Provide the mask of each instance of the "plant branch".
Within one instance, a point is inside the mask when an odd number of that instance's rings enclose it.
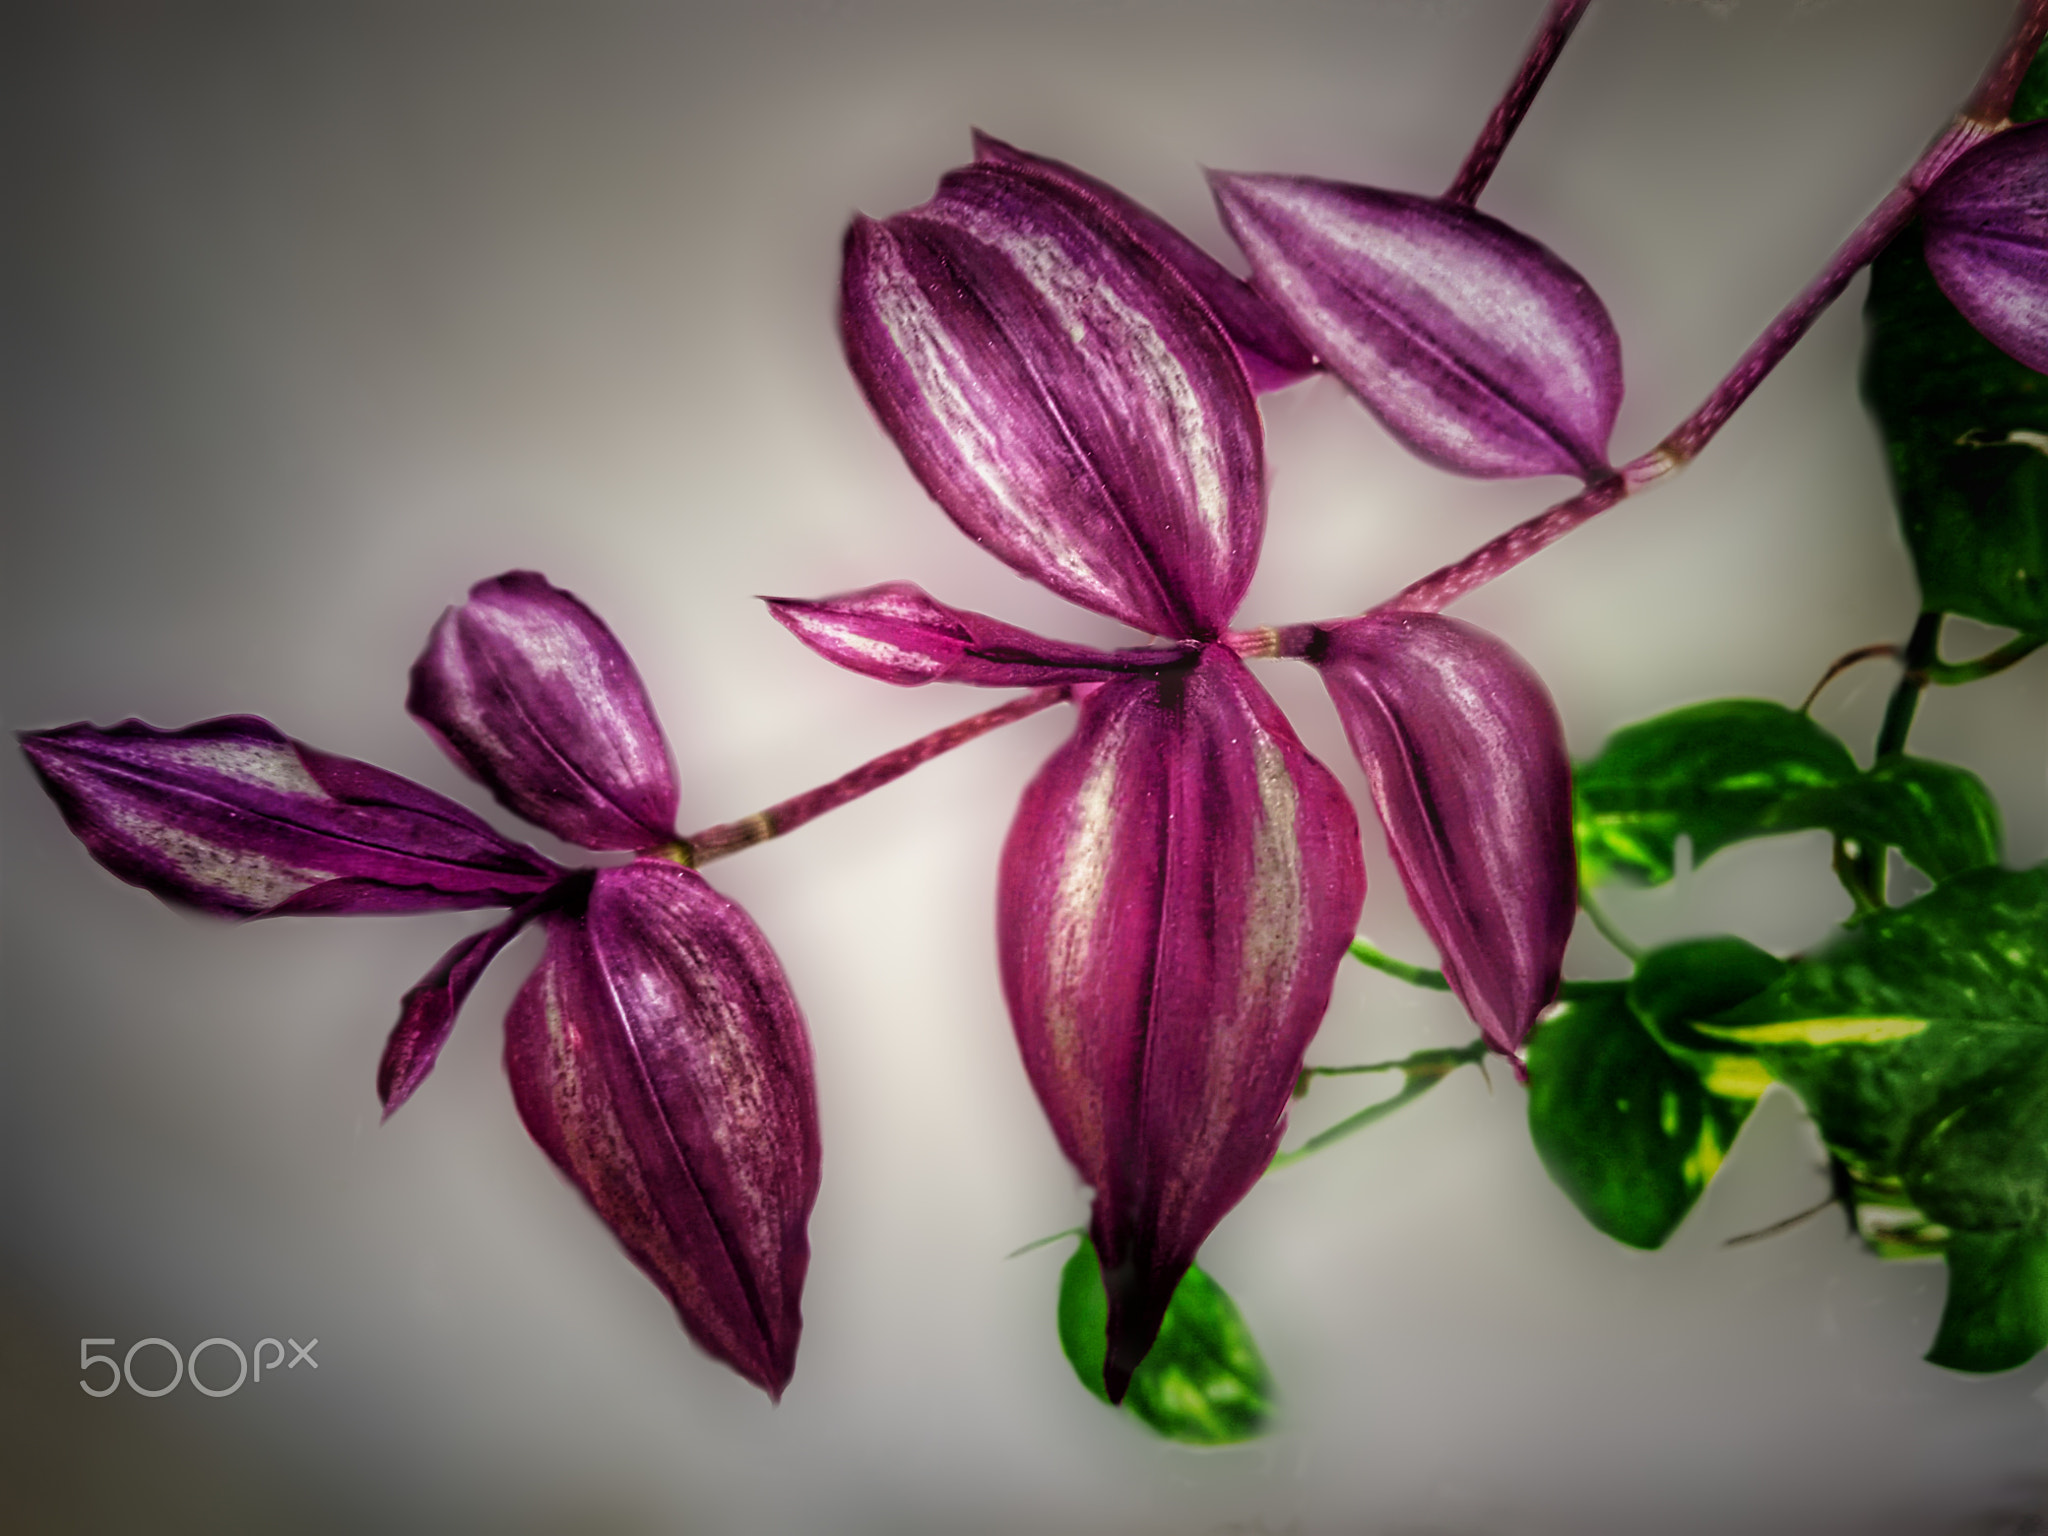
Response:
[[[1296,1095],[1300,1096],[1314,1076],[1399,1070],[1406,1079],[1399,1093],[1367,1107],[1310,1138],[1298,1148],[1276,1154],[1267,1172],[1291,1165],[1351,1135],[1422,1096],[1458,1067],[1483,1062],[1489,1048],[1482,1038],[1462,1047],[1425,1049],[1397,1061],[1355,1067],[1305,1068],[1297,1082]]]
[[[1553,0],[1543,22],[1529,46],[1518,71],[1494,109],[1445,196],[1445,200],[1472,206],[1486,185],[1563,48],[1585,12],[1590,0]]]
[[[889,783],[926,762],[995,729],[1024,719],[1068,698],[1070,691],[1065,685],[1040,689],[941,729],[876,758],[823,785],[776,804],[749,817],[711,827],[679,841],[684,863],[698,866],[796,829],[813,819]]]
[[[1350,946],[1350,955],[1359,961],[1413,986],[1431,990],[1449,992],[1449,985],[1439,970],[1414,965],[1395,958],[1378,949],[1362,937],[1355,937]]]
[[[1986,71],[1968,105],[1849,237],[1819,274],[1760,335],[1698,409],[1672,429],[1656,447],[1602,480],[1502,535],[1464,558],[1428,575],[1378,606],[1380,610],[1436,611],[1510,569],[1621,500],[1669,476],[1697,455],[1856,275],[1910,221],[1924,193],[1960,155],[2005,127],[2013,96],[2048,27],[2048,0],[2028,0],[2006,43]]]
[[[1851,650],[1835,660],[1814,685],[1799,707],[1798,713],[1808,714],[1826,686],[1841,674],[1864,661],[1881,658],[1897,659],[1901,654],[1900,647],[1890,643],[1876,643]]]
[[[2048,643],[2048,634],[2018,636],[1983,656],[1964,662],[1950,663],[1932,657],[1922,669],[1926,681],[1937,686],[1957,686],[1980,680],[2006,670]]]

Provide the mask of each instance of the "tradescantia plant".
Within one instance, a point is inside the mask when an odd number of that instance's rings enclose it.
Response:
[[[1168,223],[1086,172],[983,135],[927,203],[847,231],[840,334],[855,380],[919,484],[960,529],[1022,575],[1151,639],[1116,651],[1049,638],[892,581],[833,597],[770,599],[772,616],[825,659],[879,681],[1030,690],[761,814],[680,837],[667,746],[625,651],[584,605],[529,572],[484,581],[434,628],[407,707],[508,810],[623,864],[567,871],[421,786],[294,742],[258,719],[30,732],[23,746],[74,830],[104,866],[161,896],[224,917],[503,906],[511,915],[456,947],[406,998],[377,1080],[388,1113],[420,1086],[480,971],[527,922],[546,925],[548,949],[506,1019],[506,1064],[523,1121],[711,1353],[774,1396],[791,1380],[819,1159],[809,1054],[796,1004],[763,937],[695,868],[801,824],[1000,724],[1071,701],[1076,725],[1025,791],[1004,845],[995,904],[1002,987],[1027,1077],[1093,1208],[1059,1281],[1059,1341],[1087,1389],[1177,1441],[1222,1444],[1260,1432],[1275,1389],[1243,1317],[1195,1261],[1204,1240],[1264,1174],[1343,1138],[1492,1052],[1526,1079],[1531,1140],[1554,1179],[1598,1228],[1630,1246],[1657,1247],[1683,1220],[1772,1084],[1799,1095],[1829,1149],[1831,1194],[1878,1255],[1946,1258],[1949,1300],[1929,1359],[1961,1371],[2007,1370],[2048,1345],[2048,875],[2003,869],[1999,809],[1973,774],[1905,751],[1920,692],[1992,676],[2048,641],[2048,128],[2010,125],[2048,112],[2048,2],[2032,0],[1966,109],[1698,409],[1649,451],[1616,467],[1609,446],[1622,396],[1621,345],[1604,305],[1559,254],[1474,205],[1585,4],[1558,0],[1463,168],[1441,197],[1263,171],[1212,175],[1221,220],[1250,265],[1242,280]],[[1897,659],[1903,674],[1867,765],[1800,707],[1713,700],[1626,728],[1574,768],[1550,695],[1506,643],[1439,610],[1688,462],[1864,266],[1873,266],[1865,392],[1881,426],[1925,605],[1906,643],[1849,653]],[[1396,439],[1431,465],[1478,478],[1568,474],[1581,490],[1466,557],[1350,617],[1233,628],[1261,553],[1268,472],[1258,397],[1324,371]],[[1658,883],[1740,841],[1817,828],[1831,833],[1851,923],[1790,957],[1725,934],[1640,951],[1593,904],[1604,882]],[[1442,969],[1398,962],[1355,937],[1366,881],[1355,810],[1248,665],[1277,657],[1314,666],[1364,771],[1397,875]],[[1345,956],[1457,997],[1478,1030],[1473,1045],[1360,1066],[1304,1065]],[[1283,1153],[1288,1106],[1322,1076],[1397,1072],[1401,1090]],[[1628,956],[1626,980],[1562,980],[1565,944],[1582,909]],[[1941,657],[1945,613],[2010,627],[2015,638],[1973,663]],[[1893,849],[1931,888],[1899,904],[1886,877]]]

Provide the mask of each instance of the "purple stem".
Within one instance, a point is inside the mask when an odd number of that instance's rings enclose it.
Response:
[[[1504,151],[1522,121],[1555,62],[1591,0],[1553,0],[1543,24],[1532,40],[1516,75],[1492,113],[1445,196],[1447,201],[1473,205],[1496,169]]]
[[[814,818],[888,784],[926,762],[995,729],[1022,720],[1068,698],[1071,690],[1064,685],[1039,689],[1004,704],[942,728],[860,766],[834,780],[744,818],[705,829],[681,840],[677,851],[686,863],[696,867],[798,828]]]
[[[1507,571],[1616,503],[1670,475],[1696,456],[1862,268],[1910,221],[1923,194],[1955,159],[1976,144],[2004,130],[2014,93],[2048,29],[2048,0],[2028,0],[2006,44],[1988,68],[1968,106],[1840,248],[1824,270],[1761,334],[1705,402],[1650,452],[1624,465],[1617,475],[1597,483],[1515,527],[1469,555],[1413,583],[1377,608],[1434,612]],[[1298,655],[1314,641],[1291,633],[1316,626],[1295,626],[1275,634],[1275,647],[1254,654]]]

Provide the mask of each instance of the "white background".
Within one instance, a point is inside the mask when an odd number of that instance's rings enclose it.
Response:
[[[1831,1213],[1766,1244],[1719,1246],[1824,1195],[1816,1148],[1790,1100],[1767,1100],[1717,1185],[1665,1252],[1634,1254],[1588,1229],[1536,1164],[1517,1087],[1467,1071],[1397,1118],[1256,1190],[1204,1252],[1258,1333],[1285,1396],[1279,1431],[1255,1447],[1202,1455],[1167,1447],[1086,1397],[1056,1349],[1051,1310],[1062,1248],[1002,1258],[1085,1210],[1018,1069],[992,966],[993,861],[1016,795],[1067,726],[1048,714],[712,873],[778,944],[814,1031],[827,1158],[798,1376],[780,1409],[705,1357],[519,1129],[497,1063],[498,1017],[537,951],[531,935],[493,968],[424,1091],[380,1128],[371,1075],[399,994],[481,916],[218,925],[173,912],[92,867],[15,758],[6,767],[0,1174],[6,1485],[22,1529],[785,1533],[2010,1531],[2044,1507],[2043,1362],[1988,1382],[1926,1367],[1943,1272],[1867,1258]],[[264,714],[294,734],[487,806],[401,712],[405,670],[436,614],[476,578],[527,565],[585,596],[636,655],[675,743],[689,828],[747,813],[994,700],[962,691],[901,692],[828,668],[778,630],[753,594],[819,595],[894,577],[1049,634],[1114,645],[1128,637],[1014,577],[931,508],[872,422],[841,363],[832,312],[844,220],[918,203],[979,126],[1105,176],[1225,251],[1197,167],[1306,172],[1427,191],[1446,185],[1535,22],[1535,3],[1041,4],[26,6],[5,21],[6,725]],[[1616,457],[1639,453],[1696,403],[1963,98],[2005,21],[2002,3],[1601,3],[1560,65],[1482,205],[1557,248],[1608,300],[1629,368]],[[1798,698],[1835,654],[1906,633],[1916,604],[1873,436],[1854,395],[1861,282],[1695,465],[1457,608],[1516,644],[1550,682],[1581,755],[1626,721],[1707,696]],[[1328,380],[1266,399],[1274,489],[1267,552],[1243,624],[1355,612],[1570,489],[1458,481],[1412,461]],[[1730,929],[1789,953],[1844,912],[1819,835],[1728,852],[1675,889],[1617,897],[1615,915],[1644,941]],[[1928,699],[1915,747],[1977,768],[2005,803],[2013,864],[2048,854],[2048,665]],[[318,1362],[223,1398],[84,1398],[77,1339],[319,1337]],[[1470,1035],[1453,1007],[1349,966],[1313,1061],[1373,1060]],[[1309,672],[1263,668],[1313,750],[1363,787]],[[1372,830],[1366,931],[1401,955],[1430,957]],[[1818,713],[1865,753],[1892,674],[1877,664],[1835,685]],[[1319,1086],[1296,1118],[1312,1130],[1381,1091],[1367,1082]],[[1582,933],[1572,971],[1613,975],[1613,952]],[[1957,654],[1996,638],[1955,625]]]

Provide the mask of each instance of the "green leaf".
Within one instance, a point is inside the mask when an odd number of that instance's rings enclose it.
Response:
[[[1915,565],[1925,606],[2032,633],[2048,632],[2048,381],[1981,337],[1938,288],[1922,256],[1918,223],[1903,231],[1872,264],[1862,389],[1884,439],[1901,526]]]
[[[1550,1176],[1596,1228],[1622,1242],[1644,1249],[1657,1248],[1675,1231],[1715,1173],[1750,1109],[1750,1102],[1707,1093],[1697,1074],[1661,1048],[1629,1006],[1627,983],[1616,983],[1597,992],[1587,988],[1543,1020],[1527,1046],[1529,1130]]]
[[[2040,1347],[2044,1303],[2036,1293],[2048,1262],[2019,1235],[2048,1233],[2048,865],[2028,871],[1981,869],[1954,878],[1907,906],[1871,916],[1750,1000],[1693,1026],[1700,1035],[1749,1047],[1803,1099],[1830,1148],[1898,1230],[1872,1241],[1880,1252],[1924,1253],[1945,1242],[1952,1264],[1952,1299],[1933,1358],[1958,1369],[2005,1369]]]
[[[1696,864],[1736,841],[1813,824],[1786,816],[1804,793],[1846,783],[1859,776],[1855,762],[1841,741],[1800,713],[1765,700],[1723,700],[1692,706],[1616,731],[1597,758],[1575,770],[1576,826],[1583,878],[1591,885],[1618,874],[1654,885],[1674,877],[1678,836],[1690,836]]]
[[[1719,1097],[1755,1102],[1773,1079],[1753,1049],[1741,1043],[1708,1036],[1695,1027],[1698,1020],[1709,1019],[1764,991],[1786,973],[1786,963],[1742,938],[1723,936],[1676,943],[1645,955],[1628,985],[1628,1002],[1651,1036],[1698,1075],[1704,1088]]]
[[[1971,870],[1997,864],[2002,855],[2002,824],[1997,804],[1979,778],[1964,768],[1927,759],[1903,756],[1885,759],[1855,781],[1837,787],[1809,807],[1830,830],[1868,845],[1896,845],[1905,858],[1937,882]]]
[[[1575,772],[1576,830],[1583,878],[1591,885],[1618,874],[1654,885],[1673,878],[1678,836],[1690,836],[1696,864],[1738,840],[1823,828],[1868,846],[1894,846],[1936,882],[1999,861],[2003,831],[1997,805],[1979,778],[1961,767],[1920,758],[1894,756],[1861,773],[1842,741],[1800,713],[1766,701],[1728,700],[1688,707],[1617,731],[1598,757]]]
[[[1987,1233],[1956,1233],[1946,1254],[1950,1286],[1936,1338],[1926,1357],[1931,1363],[1957,1370],[1984,1373],[2021,1367],[2048,1344],[2048,1230],[2024,1230]]]
[[[1191,1445],[1224,1445],[1250,1440],[1263,1433],[1271,1416],[1272,1381],[1253,1338],[1228,1294],[1199,1268],[1190,1268],[1176,1289],[1155,1344],[1132,1377],[1123,1406],[1164,1438]],[[1061,1275],[1058,1317],[1061,1345],[1082,1384],[1107,1403],[1103,1382],[1108,1312],[1096,1251],[1085,1236]]]
[[[2010,116],[2015,123],[2023,123],[2048,117],[2048,42],[2044,44],[2038,51],[2016,94]]]

